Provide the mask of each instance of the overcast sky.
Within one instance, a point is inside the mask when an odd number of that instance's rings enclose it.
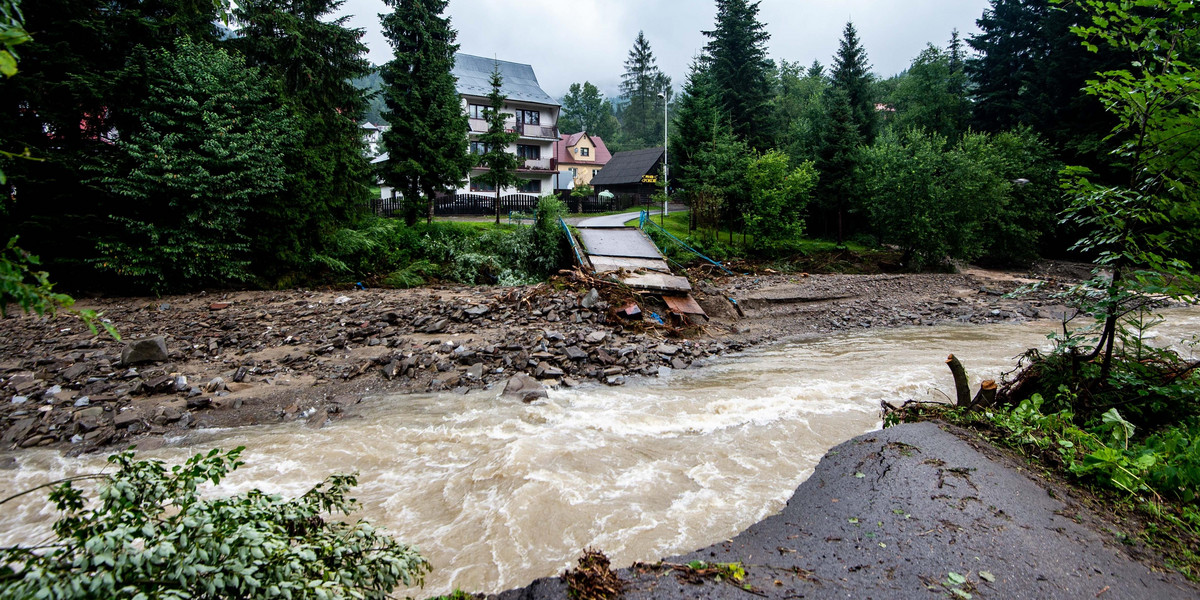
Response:
[[[625,59],[639,31],[644,31],[660,66],[679,88],[684,81],[690,63],[707,41],[700,32],[713,27],[716,11],[714,0],[451,0],[447,11],[457,32],[462,52],[532,65],[545,92],[559,99],[573,82],[592,81],[608,95],[616,94]],[[810,63],[815,59],[829,66],[847,20],[853,20],[876,74],[887,77],[902,71],[928,42],[944,46],[955,28],[965,37],[978,31],[975,21],[989,4],[987,0],[762,0],[760,14],[770,36],[769,51],[771,58]],[[391,58],[390,49],[380,30],[378,14],[387,10],[382,0],[345,0],[344,13],[352,16],[350,26],[364,29],[372,63],[382,64]]]

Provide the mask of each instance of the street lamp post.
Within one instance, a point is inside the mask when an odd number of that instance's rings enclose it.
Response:
[[[666,90],[657,95],[664,100],[664,164],[663,168],[664,184],[664,195],[663,208],[660,219],[660,223],[665,227],[665,218],[668,213],[669,189],[669,173],[668,150],[669,143],[668,130],[668,102]]]

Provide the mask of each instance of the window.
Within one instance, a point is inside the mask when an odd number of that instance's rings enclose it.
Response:
[[[536,160],[541,158],[540,151],[541,150],[540,146],[530,145],[517,145],[517,155],[521,158],[528,160]]]
[[[476,155],[482,155],[487,153],[487,144],[481,142],[475,141],[471,141],[469,149],[470,153]]]
[[[518,191],[526,193],[541,193],[542,189],[542,180],[528,180],[521,182],[518,186]]]
[[[515,113],[516,114],[517,122],[532,125],[540,125],[540,111],[520,110],[516,110]]]
[[[473,192],[495,192],[495,187],[491,184],[476,180],[477,179],[472,179],[470,186],[470,190]]]
[[[590,149],[585,147],[580,149],[581,155],[585,157],[589,157],[590,155]]]
[[[489,107],[481,105],[473,105],[469,105],[469,117],[475,119],[486,119]]]

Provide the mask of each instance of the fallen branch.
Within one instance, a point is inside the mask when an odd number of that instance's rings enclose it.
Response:
[[[946,362],[952,373],[954,378],[957,398],[956,406],[967,407],[971,404],[971,398],[967,374],[961,362],[952,354],[947,358]]]

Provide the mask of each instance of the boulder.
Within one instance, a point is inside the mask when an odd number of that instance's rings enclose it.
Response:
[[[164,336],[157,336],[150,338],[133,341],[127,344],[122,351],[121,360],[121,365],[130,365],[151,362],[160,362],[168,360],[168,351]]]
[[[518,398],[524,402],[528,403],[540,398],[548,398],[548,393],[541,383],[527,374],[523,373],[519,373],[511,378],[506,385],[502,396]]]
[[[600,300],[600,293],[593,287],[584,297],[581,301],[581,306],[586,309],[593,309]]]

